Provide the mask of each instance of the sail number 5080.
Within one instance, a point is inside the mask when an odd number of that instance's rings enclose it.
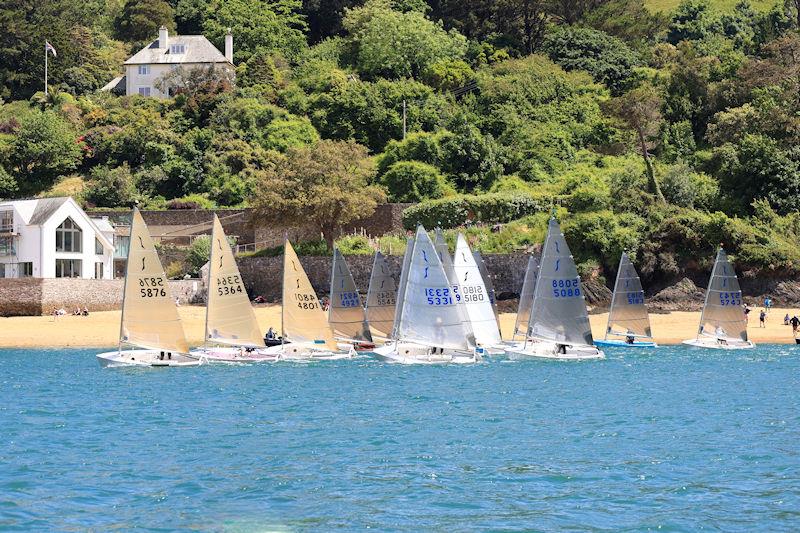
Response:
[[[554,279],[552,282],[553,298],[558,298],[577,297],[581,295],[580,287],[580,283],[578,279]]]

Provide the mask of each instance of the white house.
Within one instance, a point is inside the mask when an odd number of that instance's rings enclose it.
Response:
[[[114,229],[106,218],[90,218],[71,197],[0,201],[0,277],[73,278],[113,279],[114,245]]]
[[[126,95],[138,95],[166,98],[170,96],[168,92],[162,92],[154,85],[157,80],[177,67],[191,68],[213,66],[233,73],[233,37],[229,29],[225,39],[225,51],[224,55],[203,35],[181,35],[169,36],[167,29],[163,25],[159,30],[159,38],[143,48],[124,63],[124,75],[116,78],[102,89]]]

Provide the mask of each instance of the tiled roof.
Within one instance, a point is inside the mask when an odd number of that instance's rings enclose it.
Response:
[[[225,57],[204,35],[176,35],[168,37],[168,48],[158,48],[158,38],[142,49],[126,61],[124,65],[147,64],[172,64],[195,63],[229,63]],[[183,44],[185,48],[185,54],[170,54],[171,46]]]
[[[42,225],[51,217],[56,210],[70,199],[67,197],[59,197],[57,198],[44,198],[38,200],[32,216],[28,224],[31,225]]]

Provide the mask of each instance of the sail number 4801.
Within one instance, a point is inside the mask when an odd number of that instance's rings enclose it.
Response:
[[[164,282],[163,278],[157,277],[146,277],[142,278],[139,278],[140,292],[140,296],[144,298],[163,297],[167,296],[166,290],[164,287]]]
[[[553,279],[552,286],[553,294],[554,298],[560,298],[577,297],[581,295],[580,284],[579,280],[577,279]]]

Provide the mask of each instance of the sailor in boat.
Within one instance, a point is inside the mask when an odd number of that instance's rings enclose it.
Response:
[[[567,351],[566,353],[567,346],[563,344],[557,344],[557,353],[564,355],[566,355]]]
[[[266,340],[275,340],[276,336],[274,329],[271,327],[270,327],[265,336]]]
[[[635,340],[634,336],[629,334],[629,335],[626,336],[625,342],[628,344],[634,344],[634,340]]]

